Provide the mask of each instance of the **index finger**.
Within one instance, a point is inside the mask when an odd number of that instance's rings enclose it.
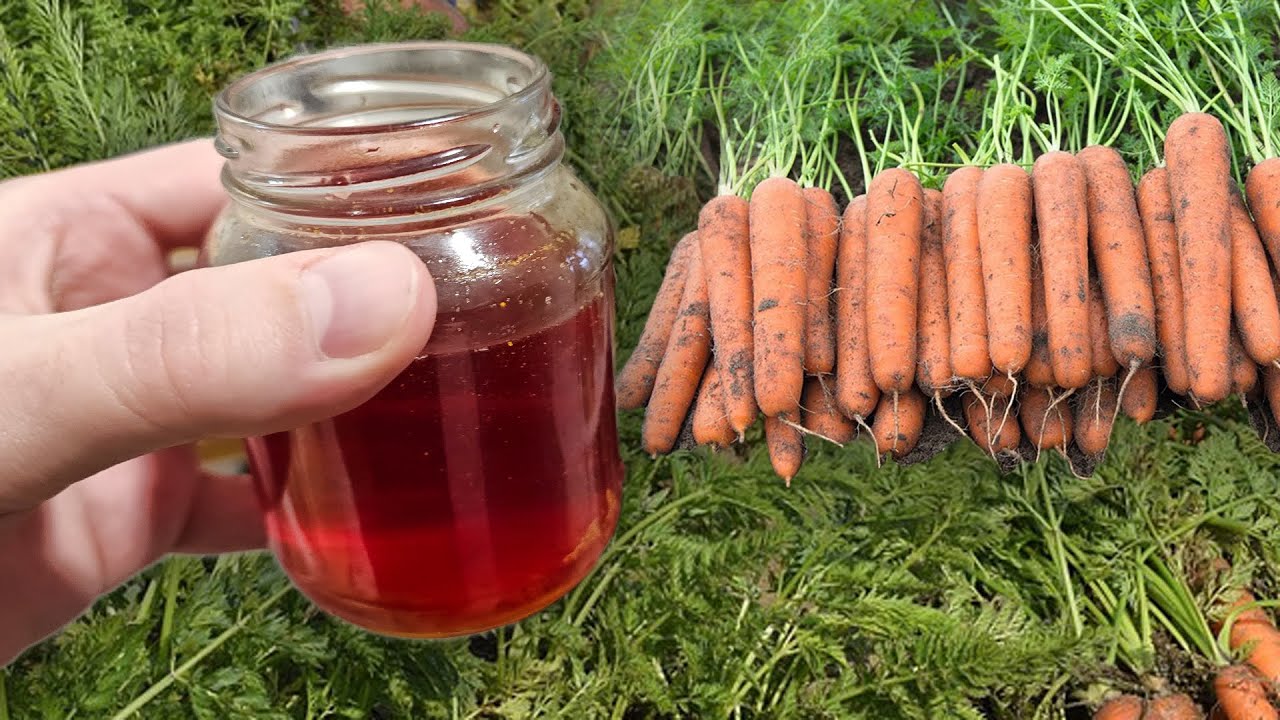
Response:
[[[203,235],[228,200],[220,182],[220,170],[224,160],[217,154],[211,137],[164,146],[102,161],[75,166],[28,178],[29,182],[49,184],[53,192],[79,197],[89,195],[104,196],[116,202],[149,233],[163,249],[199,245]]]

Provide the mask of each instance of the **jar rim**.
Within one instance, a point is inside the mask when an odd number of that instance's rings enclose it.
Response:
[[[257,130],[286,132],[297,135],[319,135],[326,136],[373,133],[387,133],[445,125],[454,122],[482,117],[499,111],[541,91],[549,75],[548,66],[537,56],[501,44],[446,40],[429,40],[362,44],[338,47],[294,56],[266,66],[243,76],[224,87],[215,97],[215,111],[225,120],[241,126]],[[232,110],[230,98],[257,83],[280,74],[349,57],[389,53],[432,51],[456,52],[461,50],[513,60],[527,67],[530,72],[529,80],[520,88],[504,95],[499,99],[461,111],[400,122],[364,125],[330,126],[293,125],[262,120]]]

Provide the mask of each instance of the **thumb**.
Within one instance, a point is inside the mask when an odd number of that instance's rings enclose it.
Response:
[[[371,241],[342,248],[297,252],[255,261],[180,273],[137,295],[83,310],[44,316],[0,317],[0,474],[0,513],[31,507],[71,483],[132,457],[209,436],[248,436],[283,430],[349,410],[372,396],[419,354],[431,333],[436,309],[434,286],[424,264],[402,245]]]

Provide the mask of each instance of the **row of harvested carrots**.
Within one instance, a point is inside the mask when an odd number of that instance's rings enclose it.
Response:
[[[1280,409],[1280,311],[1268,253],[1280,264],[1280,185],[1259,164],[1246,183],[1249,207],[1230,174],[1230,150],[1222,124],[1210,114],[1187,113],[1171,124],[1165,139],[1166,165],[1148,171],[1135,188],[1121,154],[1105,146],[1043,154],[1029,171],[1015,164],[959,168],[935,191],[904,168],[885,169],[841,213],[831,193],[777,176],[758,183],[748,200],[729,193],[714,197],[701,210],[697,229],[676,246],[637,347],[616,380],[620,407],[645,408],[644,445],[651,454],[670,452],[690,416],[695,442],[722,445],[735,441],[762,415],[774,467],[788,481],[801,466],[806,432],[843,443],[860,425],[871,430],[881,453],[907,454],[918,439],[930,403],[942,411],[942,399],[960,390],[969,434],[993,454],[1018,447],[1023,432],[1037,447],[1064,447],[1071,442],[1088,455],[1104,450],[1119,407],[1141,423],[1155,415],[1158,369],[1170,391],[1205,404],[1254,389],[1263,367],[1274,409]]]
[[[1210,712],[1210,720],[1280,720],[1280,713],[1274,703],[1280,690],[1280,631],[1248,590],[1242,590],[1226,611],[1231,624],[1228,636],[1228,646],[1232,651],[1244,654],[1244,662],[1227,665],[1216,671],[1213,684],[1213,693],[1217,702]],[[1147,700],[1131,694],[1120,694],[1110,698],[1094,713],[1093,720],[1202,720],[1205,716],[1193,700],[1185,693],[1173,693]],[[1223,621],[1217,621],[1210,624],[1215,633],[1222,629]]]

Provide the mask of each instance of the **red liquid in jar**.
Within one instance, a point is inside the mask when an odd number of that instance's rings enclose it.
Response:
[[[370,401],[332,420],[247,442],[258,481],[272,550],[295,584],[322,609],[374,632],[407,637],[448,637],[487,630],[519,620],[551,604],[586,576],[611,538],[618,516],[622,469],[618,448],[613,391],[611,293],[600,293],[566,321],[496,345],[420,357]]]

